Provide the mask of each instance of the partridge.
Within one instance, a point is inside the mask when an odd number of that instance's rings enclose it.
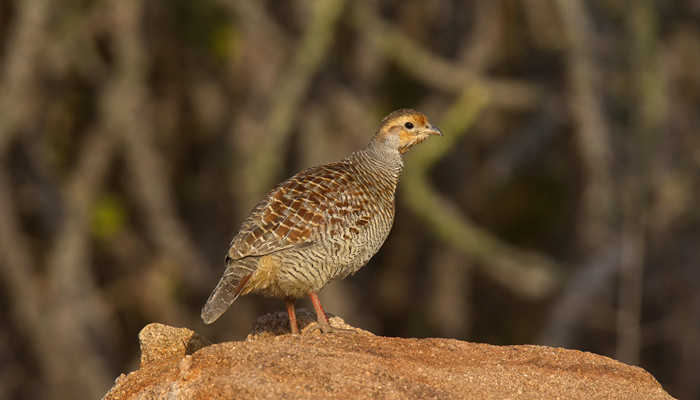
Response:
[[[253,293],[285,299],[292,333],[299,334],[294,307],[296,299],[309,295],[316,312],[319,329],[324,333],[333,331],[323,310],[317,294],[330,281],[352,275],[368,262],[379,249],[387,237],[392,226],[395,208],[395,192],[403,164],[402,157],[409,149],[432,135],[443,135],[421,112],[409,109],[400,109],[387,115],[367,146],[340,161],[306,169],[276,186],[257,205],[243,223],[230,245],[225,260],[225,272],[203,308],[201,316],[208,325],[220,317],[238,296]]]

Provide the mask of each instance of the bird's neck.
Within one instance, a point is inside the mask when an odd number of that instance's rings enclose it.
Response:
[[[403,163],[402,156],[396,147],[382,141],[372,140],[368,146],[363,149],[356,152],[350,157],[356,161],[369,166],[378,173],[392,180],[397,181],[403,167]]]

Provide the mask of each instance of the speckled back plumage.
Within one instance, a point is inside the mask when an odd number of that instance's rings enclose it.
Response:
[[[396,130],[387,133],[380,129],[368,146],[341,161],[310,168],[299,173],[276,186],[256,206],[242,225],[230,244],[226,259],[226,271],[202,312],[203,319],[208,323],[218,318],[239,295],[254,292],[282,298],[298,298],[318,291],[331,280],[352,275],[376,253],[387,237],[393,223],[395,191],[403,164],[401,155],[409,148],[428,137],[422,136],[400,138]],[[382,121],[382,128],[395,121],[411,120],[430,128],[430,132],[440,132],[429,124],[423,115],[413,110],[397,110]]]

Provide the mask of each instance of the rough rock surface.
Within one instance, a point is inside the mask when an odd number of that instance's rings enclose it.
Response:
[[[206,340],[189,330],[156,324],[149,325],[141,332],[142,362],[139,370],[118,378],[114,387],[106,394],[105,399],[158,398],[201,399],[219,398],[238,399],[296,399],[315,398],[351,399],[370,398],[399,399],[557,399],[672,399],[652,376],[641,368],[626,365],[606,357],[579,351],[528,345],[520,346],[495,346],[448,339],[406,339],[381,337],[347,326],[339,317],[330,318],[333,326],[354,329],[358,333],[324,334],[314,331],[313,315],[300,310],[299,324],[304,334],[290,336],[286,313],[272,314],[259,318],[246,341],[207,345]]]
[[[141,349],[141,359],[140,363],[141,367],[150,364],[167,362],[169,360],[175,362],[195,352],[200,349],[211,345],[212,343],[191,330],[184,328],[176,328],[156,323],[152,323],[143,328],[139,334],[139,338]]]

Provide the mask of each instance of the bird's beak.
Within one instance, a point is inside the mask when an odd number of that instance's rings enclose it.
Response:
[[[425,131],[426,134],[429,135],[436,135],[443,136],[443,134],[440,129],[436,126],[434,125],[430,125]]]

